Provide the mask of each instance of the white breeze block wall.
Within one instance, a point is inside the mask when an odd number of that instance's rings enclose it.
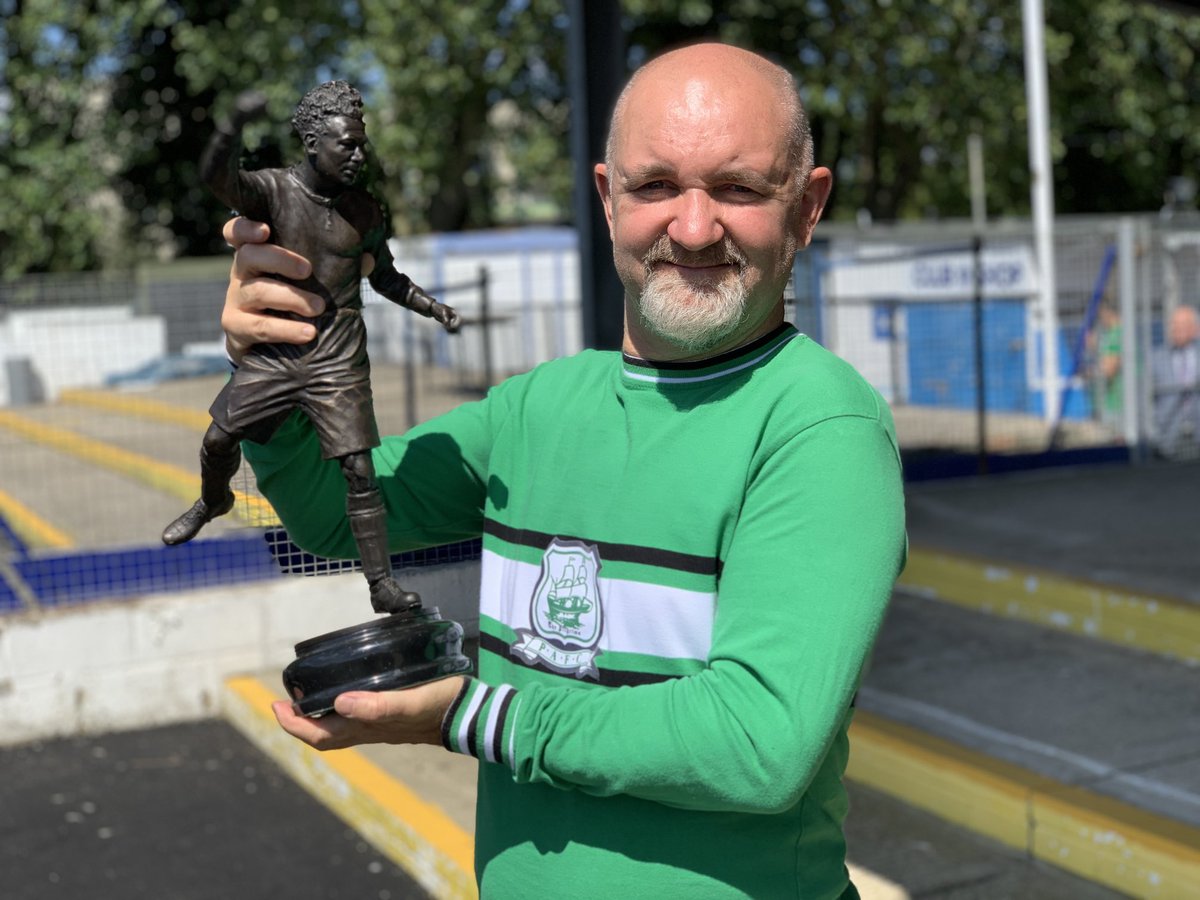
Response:
[[[108,306],[93,308],[80,307],[12,312],[0,324],[0,379],[4,379],[2,398],[5,405],[11,400],[2,362],[9,359],[29,359],[47,402],[53,401],[63,388],[98,386],[107,375],[128,370],[164,354],[166,347],[166,323],[159,316],[135,316],[131,308]]]
[[[0,616],[0,746],[47,738],[128,730],[216,716],[222,682],[234,675],[270,671],[275,679],[294,658],[294,644],[324,633],[369,621],[372,615],[362,575],[351,573],[333,576],[294,577],[230,587]],[[478,634],[479,563],[475,562],[404,570],[405,587],[420,592],[427,606],[437,606],[443,617],[460,622],[470,637]]]

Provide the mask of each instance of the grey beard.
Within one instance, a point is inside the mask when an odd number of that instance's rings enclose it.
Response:
[[[733,278],[725,277],[712,286],[696,287],[675,276],[652,271],[652,263],[659,260],[670,260],[669,251],[664,251],[656,245],[646,256],[647,277],[640,297],[639,312],[642,321],[653,334],[679,348],[694,353],[704,352],[717,346],[734,332],[743,319],[748,299],[742,273],[744,258],[736,248],[728,247],[725,258],[737,265]]]
[[[669,283],[667,278],[655,274],[645,284],[640,301],[640,316],[651,332],[681,349],[693,352],[704,352],[718,345],[734,332],[742,320],[746,304],[746,292],[740,278],[723,281],[711,288],[700,290],[681,282]]]

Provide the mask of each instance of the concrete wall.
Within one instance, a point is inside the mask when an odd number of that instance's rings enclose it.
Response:
[[[370,620],[370,608],[361,574],[288,578],[239,586],[0,616],[0,745],[10,745],[44,738],[125,730],[214,716],[221,685],[230,675],[281,670],[294,659],[293,645],[305,639]],[[437,606],[443,616],[460,622],[469,635],[478,635],[479,563],[475,562],[404,570],[403,584],[421,593],[427,606]]]
[[[75,307],[13,312],[0,321],[0,382],[0,405],[53,401],[63,388],[92,386],[102,383],[106,376],[132,368],[164,354],[166,344],[165,322],[157,316],[135,316],[131,308],[107,306],[95,308]],[[21,373],[21,385],[9,384],[16,373]],[[31,380],[36,387],[32,390],[25,380]]]

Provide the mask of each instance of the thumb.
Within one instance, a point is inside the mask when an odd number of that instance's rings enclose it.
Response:
[[[386,692],[353,691],[341,694],[335,700],[335,712],[344,718],[368,722],[382,720],[397,712],[391,703],[392,695]]]

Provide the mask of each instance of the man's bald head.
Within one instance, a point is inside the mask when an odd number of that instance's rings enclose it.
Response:
[[[1194,307],[1183,305],[1176,308],[1169,319],[1168,328],[1168,334],[1171,344],[1176,347],[1183,347],[1200,337],[1200,317]]]
[[[640,95],[660,85],[683,85],[699,77],[715,87],[748,91],[761,91],[770,97],[770,105],[778,110],[780,119],[785,124],[789,156],[795,174],[794,183],[798,191],[803,191],[814,163],[812,140],[808,121],[793,77],[787,70],[752,52],[719,43],[701,43],[671,51],[649,61],[634,73],[619,96],[613,111],[606,147],[605,161],[611,171],[630,105],[637,102]]]

